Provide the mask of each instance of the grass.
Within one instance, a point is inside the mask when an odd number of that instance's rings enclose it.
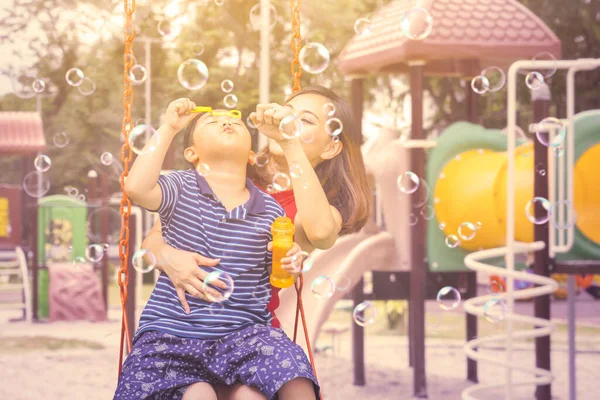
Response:
[[[90,349],[97,350],[104,349],[103,345],[97,342],[73,339],[62,339],[44,336],[20,337],[2,336],[2,340],[0,342],[0,354],[21,353],[31,351],[43,351],[47,350],[54,351],[69,349]]]

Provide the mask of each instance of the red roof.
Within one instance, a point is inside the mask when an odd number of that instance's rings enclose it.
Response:
[[[549,52],[558,60],[561,55],[561,43],[557,36],[532,12],[516,0],[396,0],[377,10],[371,18],[370,34],[354,36],[346,46],[339,57],[341,71],[345,74],[362,74],[368,72],[406,72],[407,61],[425,60],[425,73],[432,75],[454,75],[471,76],[478,75],[481,69],[490,66],[506,68],[516,60],[532,58],[541,52]],[[403,13],[417,6],[428,10],[433,19],[433,29],[430,35],[423,40],[410,40],[402,33],[401,24]]]
[[[0,112],[0,153],[9,154],[16,154],[31,153],[40,151],[46,147],[42,121],[40,115],[35,112]]]

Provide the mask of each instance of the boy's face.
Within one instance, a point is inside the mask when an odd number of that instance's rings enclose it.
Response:
[[[199,118],[196,124],[193,134],[193,142],[190,147],[198,157],[201,162],[207,162],[217,158],[221,159],[225,158],[233,160],[246,160],[250,154],[252,145],[251,136],[248,130],[241,120],[225,115],[214,116],[207,112]],[[226,113],[228,111],[222,110],[215,110],[213,111]]]

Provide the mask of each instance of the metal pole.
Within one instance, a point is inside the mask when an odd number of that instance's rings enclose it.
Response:
[[[424,260],[426,252],[426,225],[424,219],[419,219],[418,224],[412,228],[412,235],[409,239],[411,243],[410,248],[411,253],[410,258],[411,269],[410,276],[410,306],[412,310],[411,317],[411,324],[413,352],[413,386],[414,396],[418,398],[427,398],[425,362],[425,290],[426,270],[427,266]],[[412,106],[411,112],[412,140],[424,140],[423,121],[423,70],[424,62],[420,61],[409,62],[410,74],[410,86]],[[425,175],[425,153],[423,148],[413,148],[410,154],[411,159],[410,164],[411,171],[422,179]],[[411,197],[411,203],[418,201],[415,197]]]
[[[270,102],[270,20],[270,0],[260,0],[261,12],[260,39],[260,57],[259,80],[259,103],[266,104]],[[264,135],[260,134],[258,136],[258,148],[259,150],[267,144],[267,139]]]
[[[567,299],[568,303],[568,338],[569,348],[568,352],[569,384],[569,400],[576,400],[576,367],[575,363],[576,353],[576,346],[575,339],[576,331],[575,318],[576,320],[575,311],[575,299],[576,293],[575,276],[569,273],[568,278],[568,295]]]
[[[151,49],[152,42],[150,38],[148,38],[144,41],[145,51],[145,60],[147,73],[145,83],[145,123],[152,126],[151,97],[151,72],[152,68]],[[150,213],[145,209],[143,210],[142,229],[143,234],[149,231],[152,225],[152,219]],[[150,133],[147,129],[146,134],[146,143],[148,142]]]
[[[548,116],[551,97],[549,88],[545,85],[532,92],[533,119],[536,124]],[[536,367],[551,371],[550,342],[550,335],[535,338]],[[534,274],[549,277],[550,273],[549,269],[550,261],[549,251],[550,245],[534,253]],[[550,320],[550,294],[534,297],[534,317]],[[534,170],[534,197],[549,198],[548,174],[543,175]],[[534,165],[543,165],[544,169],[548,169],[548,148],[539,142],[539,140],[534,140]],[[542,241],[549,244],[549,223],[534,225],[534,241]],[[551,384],[536,386],[536,400],[551,400]],[[538,204],[535,210],[535,216],[545,215],[548,211],[544,209],[542,205]]]

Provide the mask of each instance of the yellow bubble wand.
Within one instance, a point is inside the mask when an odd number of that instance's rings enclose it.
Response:
[[[199,106],[191,110],[191,113],[198,113],[205,112],[209,113],[214,116],[229,116],[233,118],[240,119],[241,119],[242,115],[241,111],[239,110],[221,111],[213,111],[212,107],[204,106]]]

